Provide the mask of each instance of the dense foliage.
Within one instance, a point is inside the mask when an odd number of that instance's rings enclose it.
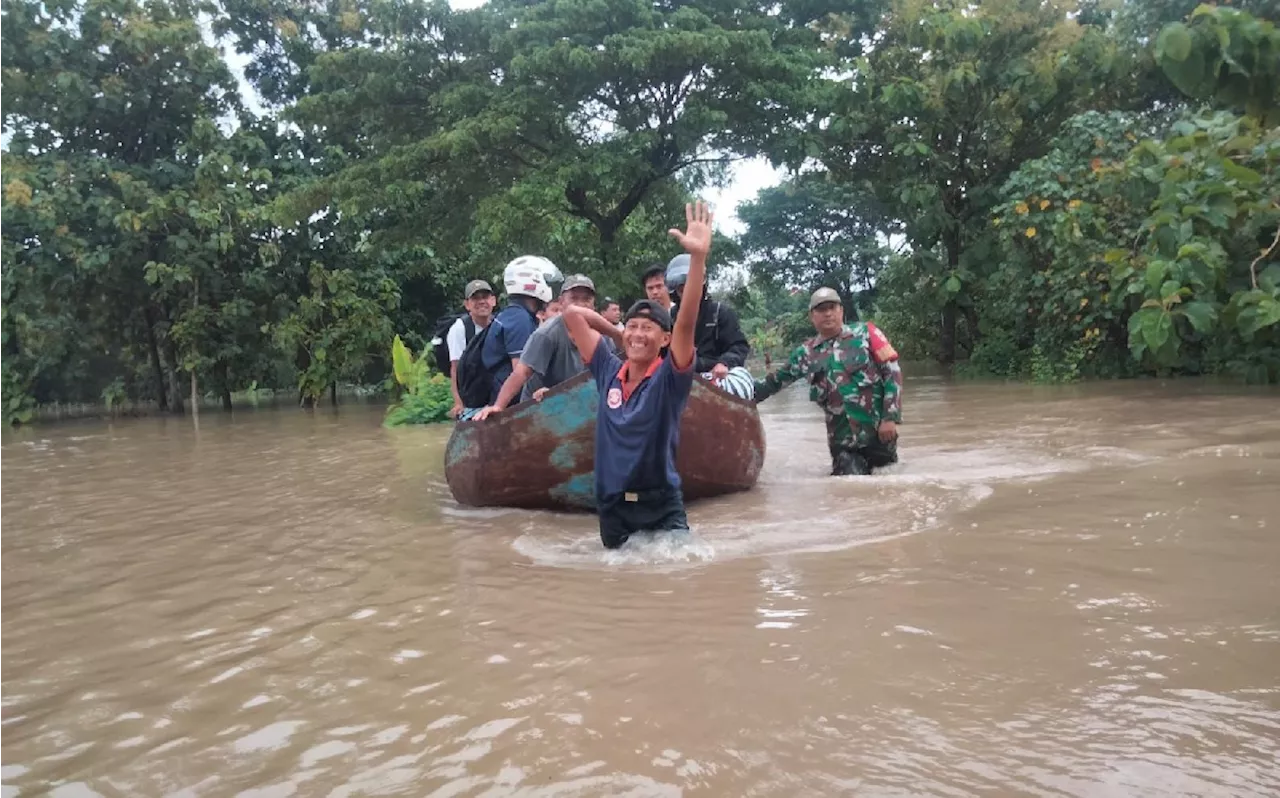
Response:
[[[474,10],[452,10],[445,1],[298,3],[282,0],[6,0],[3,11],[3,410],[6,423],[26,422],[40,403],[148,401],[180,413],[192,397],[230,399],[245,388],[293,389],[307,405],[345,385],[391,384],[396,362],[387,341],[424,351],[436,317],[456,309],[462,284],[475,276],[497,281],[506,260],[532,251],[594,278],[602,294],[635,298],[640,271],[675,254],[666,231],[690,196],[722,179],[736,160],[764,156],[791,176],[741,208],[742,237],[717,241],[716,268],[732,265],[728,290],[758,351],[775,354],[805,335],[807,291],[828,284],[889,330],[903,355],[963,362],[967,372],[1061,380],[1090,376],[1229,373],[1254,381],[1280,381],[1280,141],[1280,42],[1272,0],[1199,7],[1191,0],[980,0],[822,0],[761,5],[735,0],[494,0]],[[424,377],[399,384],[428,417],[441,382]],[[214,38],[243,55],[245,83],[236,79]]]
[[[398,426],[412,424],[424,424],[448,420],[453,403],[450,379],[439,371],[428,367],[428,352],[416,359],[397,334],[393,341],[392,350],[393,376],[401,391],[398,401],[389,408],[384,423],[388,426]]]

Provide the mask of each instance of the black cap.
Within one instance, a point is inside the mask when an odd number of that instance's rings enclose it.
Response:
[[[670,332],[672,328],[671,318],[668,312],[657,302],[647,299],[641,299],[634,303],[624,316],[623,324],[634,318],[646,318],[656,323],[666,332]]]

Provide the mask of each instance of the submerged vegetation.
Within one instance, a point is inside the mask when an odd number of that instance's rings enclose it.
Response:
[[[772,4],[606,0],[493,0],[476,9],[454,10],[444,1],[304,3],[269,0],[10,0],[3,9],[3,387],[4,423],[27,423],[43,403],[148,403],[172,413],[211,395],[227,406],[244,389],[293,389],[302,405],[336,398],[338,385],[395,385],[403,399],[388,421],[437,419],[450,405],[447,381],[409,353],[425,350],[435,318],[456,308],[466,279],[496,279],[507,259],[533,251],[593,278],[602,295],[636,298],[639,272],[673,254],[666,231],[688,198],[720,182],[741,158],[765,158],[788,176],[741,208],[742,235],[717,241],[718,291],[740,307],[744,328],[761,354],[776,357],[807,332],[803,295],[822,283],[888,330],[902,354],[958,365],[964,373],[1045,380],[1216,373],[1256,382],[1280,382],[1280,47],[1271,0],[1212,6],[1181,0],[834,0]],[[241,79],[220,47],[236,51]]]

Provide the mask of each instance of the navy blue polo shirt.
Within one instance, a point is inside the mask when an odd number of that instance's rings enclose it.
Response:
[[[597,502],[602,504],[627,491],[651,490],[669,485],[678,489],[681,483],[675,465],[681,415],[687,403],[694,377],[693,360],[684,371],[676,368],[669,357],[663,357],[653,363],[644,378],[629,396],[624,393],[623,369],[625,364],[601,338],[588,366],[596,381],[599,397],[595,438],[595,474]]]
[[[504,383],[513,371],[511,358],[520,356],[530,336],[538,326],[537,317],[523,305],[513,302],[494,317],[481,351],[482,363],[493,375],[489,404],[495,402]]]

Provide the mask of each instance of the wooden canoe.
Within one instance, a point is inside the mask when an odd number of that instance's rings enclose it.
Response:
[[[594,511],[594,440],[598,390],[589,372],[583,372],[550,390],[541,402],[525,401],[485,420],[458,422],[446,446],[445,475],[454,498],[463,505]],[[686,501],[749,490],[756,482],[765,458],[764,430],[754,403],[726,392],[703,379],[696,378],[683,416],[676,464]]]

